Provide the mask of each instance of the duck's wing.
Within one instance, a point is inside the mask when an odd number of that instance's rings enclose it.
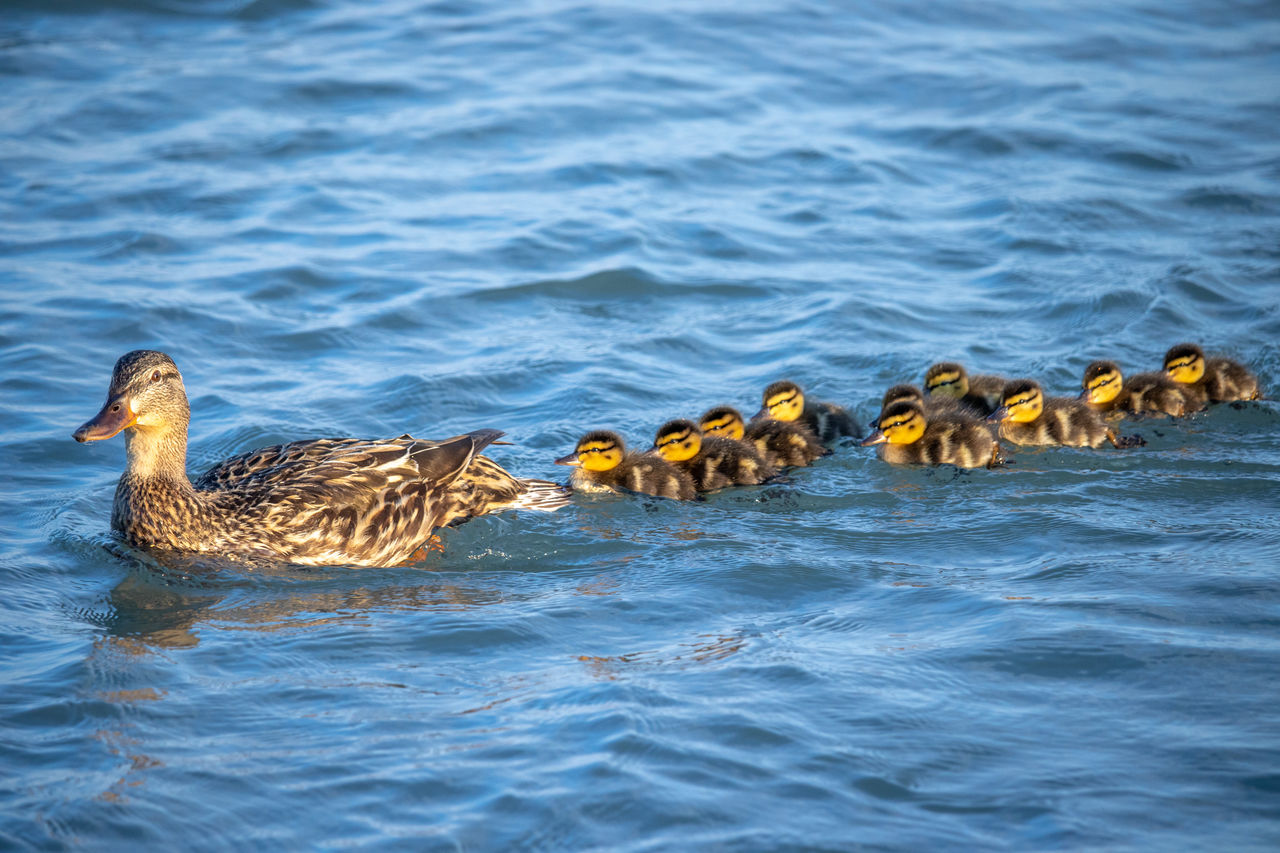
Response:
[[[267,447],[224,460],[195,481],[196,489],[215,491],[264,491],[299,492],[336,499],[363,494],[371,495],[401,483],[417,483],[445,487],[459,476],[479,452],[503,434],[497,430],[481,430],[437,441],[404,437],[387,440],[339,439],[317,439]]]

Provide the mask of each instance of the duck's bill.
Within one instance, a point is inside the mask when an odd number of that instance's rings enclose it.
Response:
[[[582,463],[575,452],[554,460],[554,464],[561,465],[580,467]]]
[[[1079,394],[1077,399],[1087,402],[1092,402],[1092,391],[1086,388]]]
[[[878,429],[871,433],[868,437],[859,442],[860,446],[871,446],[881,444],[886,442],[887,438],[883,432]]]
[[[1000,407],[985,419],[989,423],[998,423],[1004,421],[1008,416],[1008,409],[1005,407]]]
[[[752,416],[752,420],[756,420],[765,418],[769,417],[769,411],[768,407],[763,407]]]
[[[96,416],[78,428],[73,434],[73,438],[81,443],[109,439],[125,429],[135,425],[137,418],[132,412],[125,397],[118,397],[108,401]]]

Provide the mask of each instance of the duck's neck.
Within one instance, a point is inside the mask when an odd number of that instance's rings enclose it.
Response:
[[[185,491],[193,490],[185,468],[187,441],[187,427],[184,422],[160,428],[146,428],[140,427],[128,430],[125,437],[127,458],[125,477],[140,482],[164,482]]]

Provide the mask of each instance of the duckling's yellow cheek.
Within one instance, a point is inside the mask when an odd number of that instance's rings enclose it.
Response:
[[[1172,366],[1168,368],[1167,372],[1173,380],[1182,383],[1188,384],[1197,382],[1203,376],[1203,368],[1200,363],[1196,362],[1189,364],[1181,364]]]

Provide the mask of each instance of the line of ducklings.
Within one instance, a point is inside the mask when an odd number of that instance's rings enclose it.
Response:
[[[1117,449],[1145,445],[1140,435],[1120,436],[1112,422],[1125,418],[1166,415],[1178,418],[1203,410],[1208,404],[1259,399],[1260,391],[1256,377],[1243,365],[1223,357],[1207,357],[1196,344],[1180,344],[1167,351],[1161,372],[1140,373],[1126,379],[1114,361],[1095,361],[1085,369],[1078,397],[1047,397],[1038,382],[1030,379],[1010,379],[989,375],[969,376],[961,364],[935,363],[925,374],[925,392],[911,385],[897,385],[885,393],[873,433],[861,444],[879,445],[881,457],[888,462],[933,465],[949,464],[964,468],[993,467],[1001,463],[1000,439],[1016,445],[1044,446],[1099,447],[1108,442]]]
[[[1131,416],[1187,416],[1213,403],[1259,399],[1258,379],[1245,366],[1224,357],[1209,357],[1195,344],[1180,344],[1167,351],[1162,370],[1125,377],[1114,361],[1095,361],[1086,368],[1078,397],[1047,397],[1037,381],[988,375],[969,375],[961,365],[948,362],[930,366],[924,377],[925,391],[911,384],[896,385],[886,392],[872,432],[860,444],[877,447],[881,459],[894,464],[952,465],[963,468],[993,467],[1003,463],[1001,439],[1015,445],[1128,448],[1146,444],[1140,436],[1119,434],[1112,422]],[[733,406],[714,406],[697,421],[676,418],[661,426],[647,452],[629,451],[618,432],[598,429],[581,436],[573,452],[555,461],[574,468],[570,484],[581,491],[629,491],[682,500],[733,485],[756,485],[775,477],[783,468],[805,466],[831,452],[826,445],[841,437],[861,438],[861,429],[850,413],[836,404],[809,400],[794,382],[780,380],[764,390],[761,409],[748,422]]]
[[[681,418],[668,421],[657,430],[652,447],[643,452],[627,450],[623,437],[611,430],[593,430],[580,438],[573,452],[556,460],[556,464],[575,467],[569,480],[574,489],[585,491],[630,491],[681,500],[695,499],[699,494],[735,485],[758,485],[778,475],[782,468],[804,466],[831,452],[825,444],[843,436],[861,437],[861,429],[850,413],[836,404],[807,399],[799,386],[789,381],[778,381],[764,389],[761,409],[748,421],[732,406],[717,406],[705,412],[697,422]]]

